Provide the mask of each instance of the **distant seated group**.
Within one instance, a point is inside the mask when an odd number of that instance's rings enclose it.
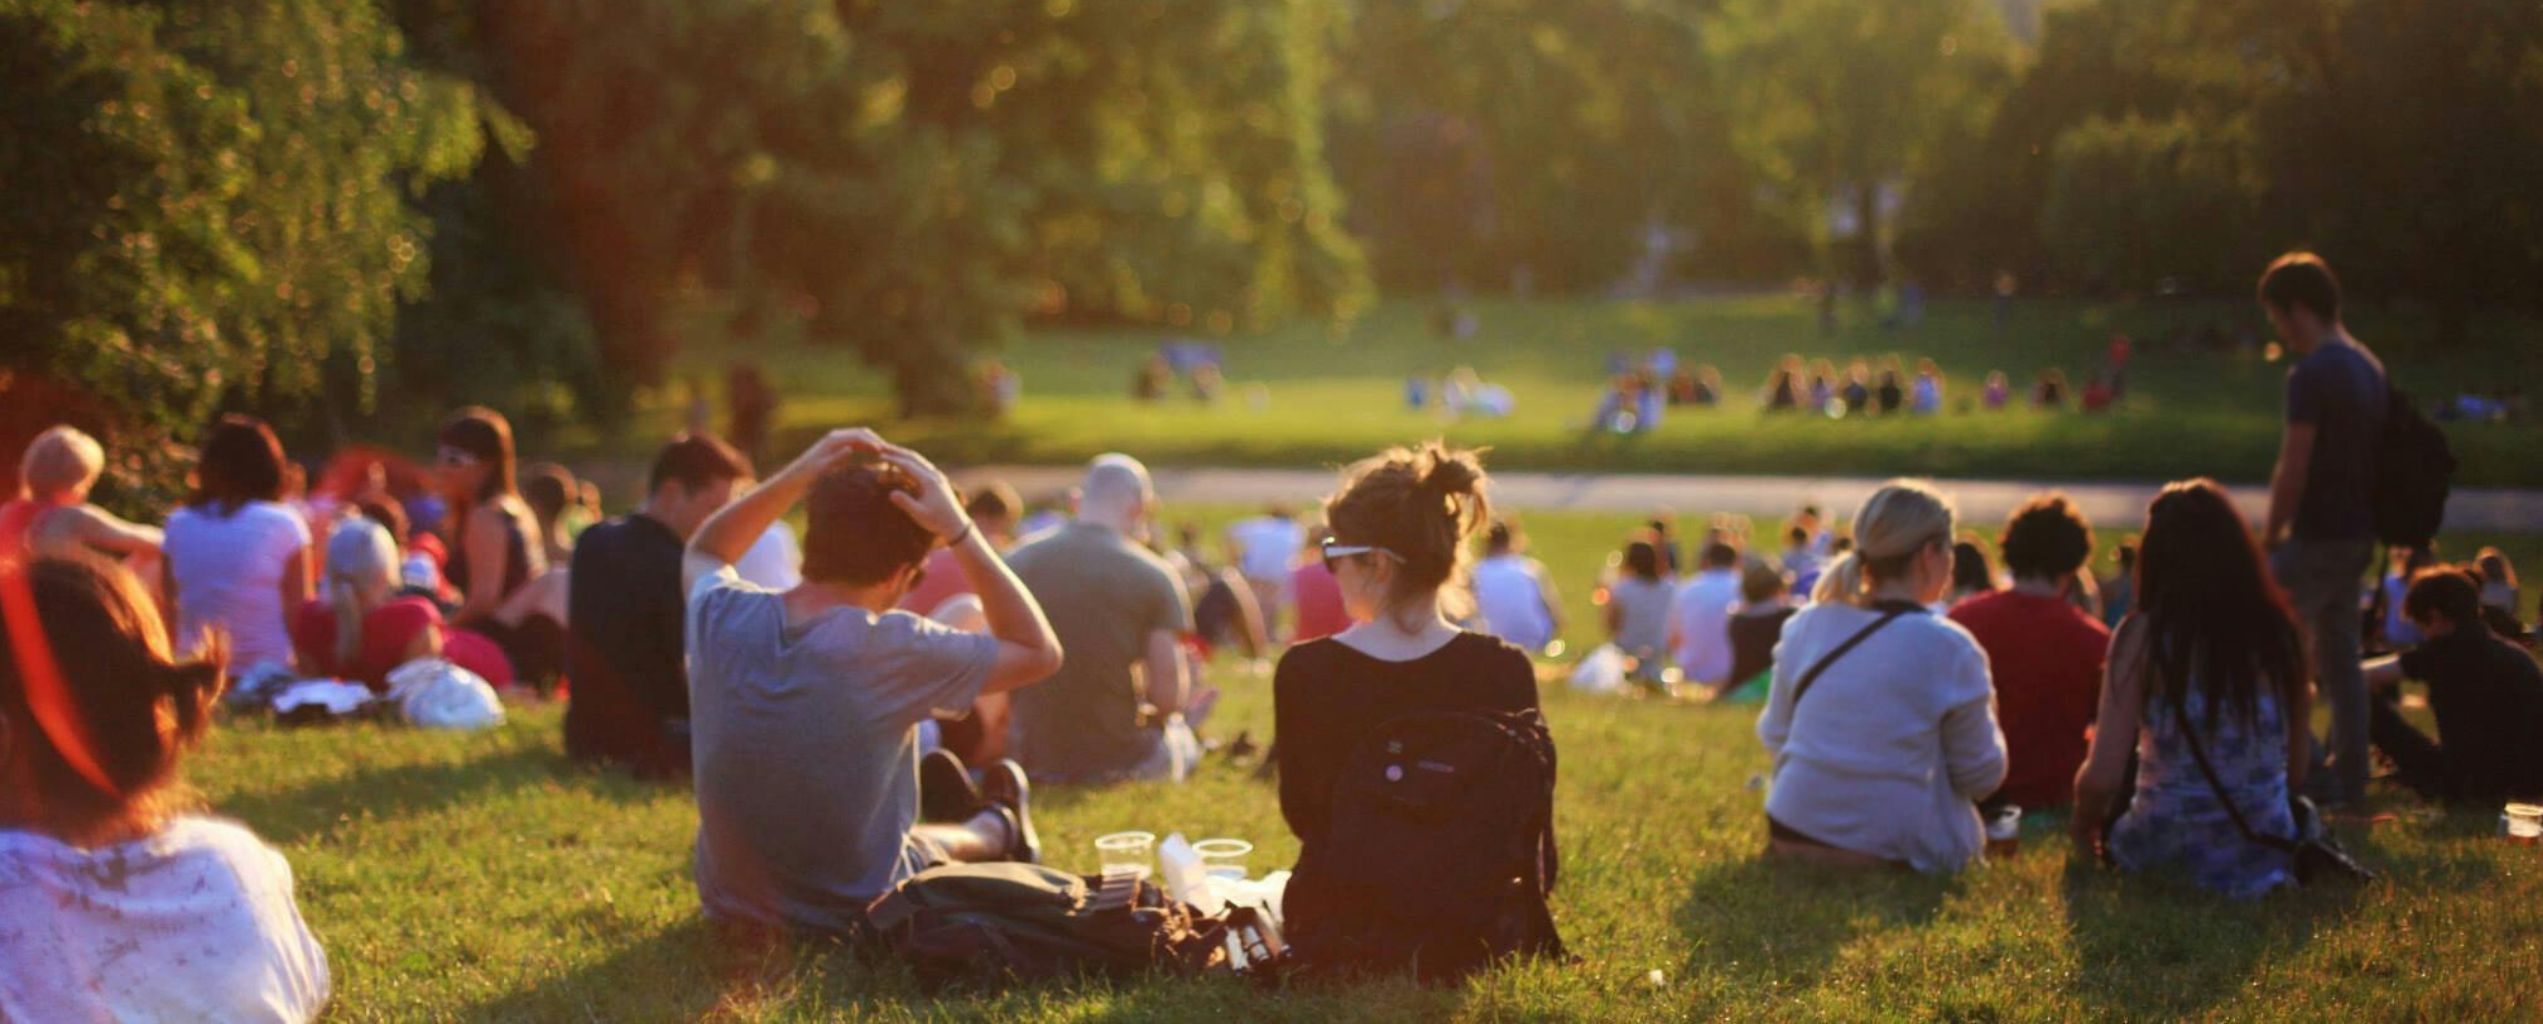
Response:
[[[294,904],[290,866],[244,828],[195,814],[179,779],[239,666],[333,674],[367,683],[417,658],[478,659],[489,671],[562,676],[569,754],[695,785],[694,881],[708,918],[749,928],[867,939],[872,902],[934,867],[1041,858],[1033,785],[1183,779],[1212,696],[1199,679],[1207,643],[1262,651],[1291,619],[1272,684],[1279,805],[1302,850],[1284,898],[1284,929],[1303,960],[1456,978],[1505,956],[1562,950],[1546,902],[1560,873],[1553,812],[1555,760],[1530,657],[1560,634],[1559,603],[1517,528],[1492,520],[1480,459],[1438,443],[1385,451],[1348,467],[1313,531],[1279,509],[1229,530],[1233,566],[1213,565],[1190,528],[1165,548],[1147,469],[1119,453],[1089,463],[1067,519],[1034,533],[1004,487],[964,496],[925,456],[863,429],[832,430],[763,481],[730,445],[688,434],[662,448],[636,510],[574,533],[559,521],[597,506],[561,479],[526,502],[504,418],[469,408],[443,427],[430,487],[399,496],[396,470],[363,468],[329,513],[299,490],[272,430],[225,416],[203,436],[194,492],[160,529],[129,523],[87,502],[106,461],[95,439],[64,427],[37,437],[20,464],[25,490],[0,511],[0,1019],[308,1020],[329,996],[328,961]],[[1742,556],[1735,530],[1708,532],[1685,579],[1665,521],[1627,546],[1603,592],[1610,632],[1647,677],[1669,660],[1721,700],[1761,687],[1757,734],[1774,764],[1761,822],[1771,857],[1830,865],[1952,872],[1977,861],[1997,814],[2067,805],[2076,847],[2130,871],[2167,870],[2237,899],[2294,884],[2310,789],[2351,813],[2365,796],[2369,748],[2384,750],[2400,784],[2435,799],[2481,804],[2543,795],[2543,673],[2518,641],[2514,571],[2493,551],[2466,569],[2406,555],[2376,656],[2360,650],[2383,391],[2381,366],[2338,325],[2336,285],[2316,259],[2290,255],[2263,278],[2262,305],[2302,357],[2290,373],[2289,440],[2261,542],[2225,490],[2204,478],[2169,484],[2151,504],[2128,573],[2102,594],[2117,630],[2085,610],[2092,529],[2070,501],[2047,494],[2015,511],[2000,537],[2009,589],[1961,542],[1953,502],[1929,484],[1895,480],[1871,493],[1840,538],[1809,508],[1787,530],[1784,564]],[[1494,752],[1495,788],[1470,791],[1454,763],[1405,750],[1429,736]],[[1494,840],[1410,856],[1382,822],[1390,808],[1443,834]],[[2436,736],[2404,716],[2395,686],[2423,681]],[[2317,698],[2333,708],[2328,760],[2316,766],[2309,714]],[[1472,881],[1475,899],[1435,899],[1451,880]]]

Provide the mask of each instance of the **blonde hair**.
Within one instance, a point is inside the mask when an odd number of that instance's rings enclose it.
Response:
[[[1892,579],[1905,572],[1913,557],[1930,545],[1949,545],[1955,533],[1956,512],[1949,498],[1925,481],[1901,479],[1884,484],[1866,499],[1851,524],[1856,545],[1824,571],[1811,595],[1813,602],[1862,604],[1875,583]]]
[[[44,431],[31,441],[23,454],[19,475],[23,486],[31,496],[42,498],[65,492],[94,481],[104,470],[103,448],[92,436],[71,426],[59,425]]]
[[[343,520],[331,532],[326,551],[326,589],[336,620],[336,657],[338,670],[348,672],[361,655],[365,614],[395,587],[399,564],[398,550],[388,530],[366,518],[354,515]]]

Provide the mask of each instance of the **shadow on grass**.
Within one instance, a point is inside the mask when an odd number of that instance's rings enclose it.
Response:
[[[1819,985],[1841,949],[1860,934],[1925,926],[1935,918],[1957,880],[1886,870],[1849,870],[1773,861],[1758,855],[1714,866],[1699,877],[1677,913],[1678,930],[1695,946],[1681,973],[1686,976],[1728,975],[1778,996],[1798,995]]]
[[[694,1020],[757,1003],[786,1000],[809,968],[838,947],[832,944],[742,941],[696,916],[639,940],[614,946],[611,955],[476,1005],[463,1015],[469,1019],[499,1021],[596,1020]]]
[[[2070,860],[2063,884],[2065,914],[2078,965],[2074,994],[2098,1015],[2124,1019],[2176,1019],[2198,1016],[2241,993],[2251,977],[2266,965],[2295,957],[2315,935],[2353,913],[2368,892],[2358,884],[2332,881],[2301,890],[2283,890],[2250,902],[2229,901],[2199,888],[2185,875],[2170,871],[2124,873],[2081,857]],[[2381,870],[2389,869],[2376,853],[2353,842],[2350,850]]]
[[[461,1015],[468,1019],[496,1021],[753,1019],[770,1015],[820,1020],[872,1016],[957,1019],[1011,1019],[1048,1014],[1053,1007],[1069,1006],[1068,1019],[1099,1021],[1275,1020],[1313,1021],[1430,1019],[1446,1013],[1455,990],[1424,990],[1401,981],[1299,986],[1274,990],[1230,978],[1136,977],[1116,980],[1097,977],[1030,982],[927,984],[884,951],[824,939],[786,938],[718,926],[692,917],[596,960],[475,1005]]]
[[[641,803],[673,790],[619,773],[576,764],[549,745],[532,743],[459,760],[350,767],[303,785],[235,793],[221,800],[214,810],[250,825],[269,842],[286,846],[325,832],[339,821],[358,816],[379,819],[394,819],[481,801],[491,795],[560,783],[617,804]]]
[[[2433,824],[2428,842],[2413,842],[2380,828],[2341,827],[2339,842],[2378,878],[2371,882],[2329,881],[2239,904],[2213,896],[2175,873],[2124,874],[2080,859],[2070,863],[2064,887],[2066,914],[2080,966],[2077,996],[2101,1013],[2124,1019],[2195,1017],[2238,993],[2262,966],[2297,956],[2316,935],[2328,933],[2367,903],[2401,897],[2417,901],[2483,890],[2497,882],[2496,864],[2468,839],[2485,834],[2487,824],[2480,815],[2455,814]],[[2344,975],[2385,976],[2396,969],[2388,958],[2373,956],[2370,947],[2336,952],[2326,968]]]

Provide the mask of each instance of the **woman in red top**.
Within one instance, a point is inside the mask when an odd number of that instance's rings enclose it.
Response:
[[[362,682],[378,693],[387,690],[386,677],[399,666],[420,659],[444,657],[501,687],[513,681],[509,663],[491,642],[464,631],[445,632],[438,608],[422,597],[394,597],[399,559],[387,528],[359,516],[345,519],[334,530],[327,547],[327,598],[307,603],[292,620],[292,638],[303,671]]]

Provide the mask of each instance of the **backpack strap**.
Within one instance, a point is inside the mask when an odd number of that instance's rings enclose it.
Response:
[[[1801,676],[1795,685],[1791,705],[1796,710],[1801,699],[1822,674],[1835,663],[1873,635],[1902,616],[1927,611],[1921,606],[1905,602],[1885,603],[1879,606],[1884,611],[1881,616],[1822,657]]]

